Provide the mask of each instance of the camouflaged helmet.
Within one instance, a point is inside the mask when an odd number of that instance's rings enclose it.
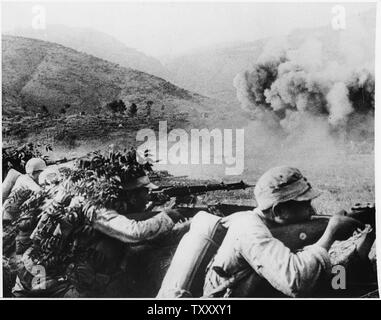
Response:
[[[125,173],[127,174],[119,177],[122,183],[123,189],[128,190],[132,190],[142,188],[146,188],[152,190],[156,189],[159,187],[152,183],[146,173],[144,165],[140,164],[137,160],[136,150],[132,149],[126,154],[118,152],[110,152],[108,157],[103,157],[98,154],[90,154],[86,157],[80,159],[77,163],[77,168],[88,170],[95,170],[104,168],[110,165],[110,161],[117,161],[112,165],[115,166],[116,165],[121,167],[128,163],[129,169]],[[115,149],[114,145],[110,145],[109,147]]]
[[[298,201],[304,201],[311,200],[317,197],[320,193],[316,191],[298,169],[296,168],[285,166],[278,167],[274,167],[263,174],[258,181],[254,190],[255,195],[258,207],[261,210],[265,210],[270,208],[279,203],[286,202],[291,200]]]
[[[126,184],[124,188],[127,190],[132,190],[142,188],[147,188],[151,190],[157,189],[158,187],[150,181],[149,177],[146,175],[144,175],[142,176],[132,180],[130,183]]]

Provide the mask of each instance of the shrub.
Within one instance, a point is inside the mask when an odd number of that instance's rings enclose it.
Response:
[[[115,113],[121,113],[125,112],[126,108],[126,107],[125,103],[121,100],[113,100],[113,101],[107,104],[106,107],[106,108]]]
[[[129,115],[133,117],[134,116],[137,114],[137,105],[134,103],[132,103],[129,108]]]

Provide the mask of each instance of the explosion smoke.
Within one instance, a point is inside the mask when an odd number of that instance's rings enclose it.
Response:
[[[309,39],[297,50],[280,50],[277,55],[263,53],[251,69],[238,74],[234,80],[234,85],[237,90],[237,97],[244,109],[253,111],[257,120],[261,114],[270,112],[284,130],[289,132],[300,126],[302,121],[316,117],[325,119],[331,130],[350,131],[358,120],[363,121],[366,117],[374,117],[374,75],[369,66],[358,68],[334,61],[330,61],[325,57],[321,43],[313,39]],[[368,128],[372,133],[374,129]]]

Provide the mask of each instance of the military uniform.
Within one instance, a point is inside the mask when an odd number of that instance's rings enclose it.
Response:
[[[28,173],[19,176],[12,187],[9,196],[4,201],[2,210],[3,214],[2,218],[3,220],[3,276],[5,280],[3,284],[4,292],[4,296],[10,296],[11,288],[15,281],[18,270],[22,268],[22,254],[30,245],[30,241],[29,237],[31,231],[27,231],[27,226],[25,220],[21,225],[17,232],[16,238],[14,238],[13,233],[12,223],[19,218],[21,205],[30,197],[33,192],[37,192],[41,190],[39,184],[35,182],[31,175],[36,172],[40,172],[46,168],[45,162],[41,159],[37,158],[31,158],[26,165],[26,172]]]
[[[46,169],[46,164],[41,158],[31,158],[26,165],[26,174],[20,175],[16,180],[7,199],[4,201],[2,210],[3,214],[3,227],[4,225],[3,239],[8,237],[7,230],[11,228],[7,227],[13,222],[19,218],[21,205],[34,193],[40,191],[41,189],[40,185],[33,179],[32,175],[35,173],[39,173]],[[30,244],[28,226],[26,221],[21,223],[19,231],[16,237],[16,254],[22,254]],[[10,248],[5,248],[5,254],[11,254]],[[10,242],[8,240],[4,242]]]
[[[13,221],[17,219],[19,215],[20,211],[20,206],[28,199],[32,192],[37,192],[41,190],[41,188],[27,173],[18,177],[14,185],[8,198],[4,201],[3,208],[3,221]]]
[[[47,270],[48,288],[40,291],[40,286],[33,288],[33,276],[31,272],[34,266],[33,249],[28,249],[23,256],[23,261],[26,266],[19,274],[18,280],[13,291],[16,296],[50,296],[81,297],[105,297],[128,296],[128,286],[123,268],[121,268],[127,244],[136,244],[149,241],[165,234],[173,228],[175,222],[164,212],[160,213],[149,219],[142,221],[131,220],[112,209],[101,208],[96,211],[92,224],[93,232],[91,236],[84,236],[78,239],[78,246],[85,249],[86,253],[84,256],[79,255],[65,267],[65,270]],[[81,199],[77,197],[70,200],[77,205],[81,205]],[[64,197],[61,193],[59,197]]]
[[[215,257],[208,268],[204,289],[204,295],[209,296],[228,279],[215,271],[215,267],[223,268],[225,275],[234,276],[246,271],[245,277],[229,292],[232,297],[248,297],[263,296],[265,286],[269,295],[275,292],[268,289],[267,283],[284,295],[293,297],[308,294],[314,289],[319,280],[325,277],[330,269],[330,262],[327,250],[313,245],[294,253],[280,241],[273,237],[264,220],[259,209],[252,211],[236,213],[224,219],[224,223],[228,230],[225,238]]]
[[[173,228],[175,224],[170,213],[162,212],[148,219],[140,221],[131,219],[113,209],[104,207],[100,204],[94,205],[94,201],[100,202],[97,194],[94,200],[87,199],[83,194],[81,182],[88,181],[83,176],[77,186],[77,179],[69,179],[61,182],[55,190],[52,199],[45,205],[43,213],[31,236],[34,244],[23,255],[24,267],[18,275],[17,283],[13,291],[15,295],[26,296],[95,297],[118,297],[128,296],[129,286],[126,282],[129,265],[125,263],[125,254],[130,246],[149,242],[166,234]],[[113,194],[115,200],[108,202],[117,208],[126,211],[144,207],[148,194],[148,190],[155,187],[146,175],[142,165],[137,163],[136,156],[132,155],[128,157],[121,157],[120,161],[128,162],[133,168],[131,175],[123,171],[119,187],[127,192],[122,195]],[[95,180],[104,176],[104,172],[95,172],[100,168],[91,161],[82,160],[79,164],[81,174],[88,171]],[[42,268],[37,264],[42,264],[44,268],[45,288],[41,289],[41,285],[36,279],[34,269]],[[109,160],[111,160],[113,169],[121,163],[116,164],[116,155],[112,154],[103,166],[110,166]]]
[[[216,255],[208,267],[204,289],[204,296],[211,296],[226,295],[236,297],[263,296],[263,287],[271,287],[284,295],[293,297],[307,295],[316,287],[318,280],[324,278],[330,269],[330,262],[327,250],[319,245],[312,245],[294,253],[280,241],[273,237],[268,227],[269,223],[274,224],[276,217],[274,213],[274,207],[281,203],[291,201],[309,201],[320,195],[311,186],[305,177],[295,168],[283,166],[270,169],[258,180],[254,191],[258,207],[252,211],[236,213],[224,219],[224,224],[229,229]],[[240,280],[229,286],[223,286],[234,277]]]

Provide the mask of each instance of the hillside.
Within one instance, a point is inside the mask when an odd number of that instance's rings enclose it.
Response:
[[[48,25],[45,31],[35,30],[31,28],[17,28],[9,34],[11,35],[25,37],[57,43],[69,48],[95,56],[121,65],[121,66],[138,70],[166,79],[168,79],[168,72],[160,61],[137,50],[126,46],[122,42],[107,34],[100,31],[88,28],[71,27],[62,25]]]
[[[17,141],[28,141],[36,138],[55,143],[60,139],[65,140],[65,144],[73,145],[73,140],[106,139],[113,133],[126,137],[141,128],[156,128],[159,120],[168,120],[168,126],[178,128],[215,126],[222,121],[227,121],[233,126],[231,119],[234,112],[236,122],[240,123],[245,120],[243,115],[237,116],[236,110],[229,105],[180,88],[162,79],[146,73],[123,67],[114,63],[53,43],[27,38],[11,36],[2,36],[2,62],[3,140],[8,142]],[[117,98],[124,101],[127,108],[134,102],[137,106],[137,116],[130,118],[128,114],[112,115],[104,106]],[[146,117],[146,106],[148,101],[152,101],[151,116]]]
[[[348,17],[345,30],[333,31],[331,25],[318,28],[298,29],[287,35],[277,38],[270,38],[253,41],[237,43],[230,45],[206,48],[168,60],[164,64],[172,76],[169,80],[182,87],[217,99],[232,101],[236,100],[236,91],[233,85],[233,79],[238,73],[248,69],[254,64],[265,49],[279,49],[280,45],[284,50],[293,50],[298,48],[307,41],[313,39],[321,43],[324,55],[329,59],[341,62],[347,55],[355,56],[356,60],[367,61],[374,61],[375,29],[375,11],[369,11],[356,16]]]
[[[7,116],[17,113],[33,113],[41,111],[42,106],[46,107],[49,113],[57,113],[66,105],[70,105],[69,112],[73,113],[81,111],[93,113],[98,112],[101,107],[115,99],[122,99],[127,106],[133,102],[140,105],[151,99],[154,103],[153,108],[165,106],[168,112],[174,112],[174,108],[178,108],[182,111],[190,111],[189,104],[193,104],[202,111],[202,101],[207,101],[203,97],[180,88],[160,78],[135,70],[125,68],[113,63],[53,43],[20,37],[4,36],[2,40],[3,96],[3,115]]]

